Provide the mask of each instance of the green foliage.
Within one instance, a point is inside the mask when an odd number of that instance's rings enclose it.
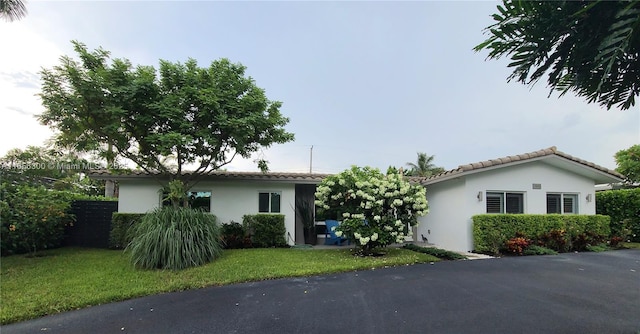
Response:
[[[640,188],[631,189],[609,190],[596,193],[596,213],[611,216],[611,236],[617,236],[622,237],[625,241],[630,240],[636,242],[640,242]]]
[[[414,244],[404,244],[403,248],[425,254],[428,254],[444,260],[463,260],[468,258],[463,255],[457,253],[442,249],[431,247],[421,247]]]
[[[81,194],[97,196],[104,193],[104,182],[93,180],[81,174],[101,167],[101,165],[92,161],[81,158],[75,152],[65,153],[58,149],[49,147],[29,146],[25,149],[10,149],[0,160],[0,167],[2,171],[2,182],[12,182],[37,186],[42,185],[50,189],[71,191]]]
[[[604,244],[598,244],[596,245],[588,245],[586,246],[586,250],[592,252],[600,252],[607,251],[609,248]]]
[[[241,224],[233,221],[226,224],[221,224],[221,237],[225,248],[228,249],[251,248],[251,239],[252,238],[248,237],[245,227]]]
[[[625,150],[620,150],[615,154],[615,158],[617,166],[616,171],[622,174],[626,177],[626,181],[630,183],[640,183],[640,145],[636,144]]]
[[[143,269],[164,269],[179,270],[205,264],[219,257],[222,252],[219,227],[214,215],[197,210],[185,208],[160,208],[144,215],[140,222],[132,227],[133,238],[125,250],[131,254],[131,262],[135,267]]]
[[[131,229],[132,226],[140,222],[144,216],[144,214],[128,213],[123,213],[113,212],[112,218],[111,229],[109,239],[109,247],[113,249],[124,249],[128,245],[132,238]]]
[[[114,154],[131,160],[143,170],[164,179],[181,180],[185,189],[190,189],[200,176],[228,164],[237,156],[248,158],[253,153],[273,144],[293,141],[294,135],[285,131],[284,126],[290,121],[280,113],[281,102],[267,100],[264,90],[256,86],[253,79],[245,76],[246,66],[232,63],[227,59],[214,60],[208,67],[199,67],[195,59],[190,59],[185,63],[161,61],[158,70],[150,66],[133,66],[128,59],[110,59],[109,52],[99,48],[91,53],[84,44],[74,41],[73,46],[80,60],[63,57],[60,65],[41,71],[43,82],[41,96],[45,110],[39,117],[40,122],[62,133],[74,134],[78,141],[90,146],[100,142],[112,149]],[[193,171],[185,173],[182,167],[196,165]],[[259,168],[264,169],[266,161],[261,160]]]
[[[263,248],[270,247],[286,247],[287,245],[285,237],[286,230],[284,222],[285,216],[281,214],[258,214],[254,215],[247,215],[243,216],[243,225],[247,234],[249,234],[252,243],[254,247],[259,247]]]
[[[0,186],[0,225],[1,255],[6,255],[30,252],[34,253],[40,250],[58,247],[63,239],[65,226],[74,222],[74,218],[69,212],[71,201],[79,195],[67,192],[49,190],[42,186],[35,187],[2,182]]]
[[[513,72],[507,80],[514,79],[524,84],[534,84],[548,72],[547,84],[551,89],[561,91],[561,96],[570,90],[587,99],[588,103],[597,102],[608,109],[615,105],[623,109],[628,109],[634,105],[636,96],[640,93],[640,62],[640,1],[535,1],[503,0],[502,5],[497,6],[498,13],[493,14],[494,24],[485,29],[485,33],[489,34],[489,38],[474,48],[475,51],[489,49],[488,58],[497,59],[503,56],[510,56]]]
[[[405,236],[411,236],[410,227],[418,224],[417,218],[424,215],[428,212],[428,207],[425,188],[418,185],[411,185],[396,168],[389,168],[387,174],[383,174],[377,169],[366,167],[361,168],[355,166],[339,174],[326,177],[317,188],[315,204],[325,210],[339,210],[338,218],[342,221],[335,234],[339,236],[343,235],[356,245],[363,254],[369,255],[379,248],[385,247],[393,243],[403,243]]]
[[[432,162],[436,156],[430,156],[422,152],[418,152],[417,155],[418,155],[416,163],[408,162],[407,161],[406,165],[411,168],[405,174],[409,176],[414,176],[427,177],[441,173],[445,171],[444,168],[435,166]]]
[[[544,215],[534,214],[484,214],[473,216],[473,234],[476,251],[496,255],[505,250],[506,241],[517,236],[532,240],[542,246],[560,251],[572,250],[572,241],[577,239],[582,234],[588,235],[592,238],[606,238],[610,235],[609,217],[601,215],[570,215],[548,214]]]
[[[27,13],[27,10],[23,0],[2,0],[0,3],[0,17],[9,22],[15,21],[25,17]]]
[[[530,245],[521,253],[524,255],[556,255],[559,253],[549,248],[548,248],[536,245]]]

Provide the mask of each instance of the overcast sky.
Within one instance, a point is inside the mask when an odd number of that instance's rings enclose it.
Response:
[[[91,49],[102,47],[118,58],[128,58],[135,64],[158,66],[158,59],[183,62],[192,57],[203,67],[222,57],[247,65],[247,72],[266,93],[269,99],[283,102],[282,113],[291,119],[286,129],[296,134],[295,142],[275,146],[262,152],[260,156],[268,160],[272,171],[304,172],[309,170],[311,145],[313,149],[313,172],[337,173],[353,165],[378,167],[384,170],[391,165],[399,167],[415,160],[417,151],[435,155],[435,164],[450,170],[463,164],[556,146],[561,151],[612,169],[616,167],[613,154],[640,142],[640,109],[637,104],[631,111],[607,110],[576,97],[552,95],[542,81],[533,88],[505,80],[510,73],[507,59],[485,61],[486,52],[476,53],[471,49],[485,39],[482,29],[491,24],[497,2],[486,1],[478,2],[261,2],[165,1],[28,1],[28,17],[16,22],[0,21],[0,114],[0,156],[10,149],[42,144],[53,133],[33,117],[44,110],[36,95],[40,88],[39,69],[55,66],[62,55],[73,55],[70,40],[82,41]],[[250,159],[234,161],[227,169],[243,171],[258,170]]]

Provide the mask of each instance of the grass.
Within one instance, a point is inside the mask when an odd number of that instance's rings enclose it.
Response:
[[[458,253],[446,250],[433,247],[424,247],[418,246],[414,244],[405,244],[402,248],[418,252],[431,255],[444,260],[462,260],[467,259],[467,257]]]
[[[319,250],[282,248],[225,250],[220,258],[205,265],[180,271],[158,270],[137,270],[130,264],[128,256],[121,251],[95,249],[63,248],[44,252],[41,257],[10,256],[1,258],[0,323],[4,324],[31,319],[50,314],[153,294],[244,282],[289,277],[297,277],[438,261],[436,257],[402,249],[388,249],[388,254],[380,257],[354,257],[348,249],[333,249]]]
[[[622,244],[622,247],[628,249],[640,249],[640,242],[626,242]]]

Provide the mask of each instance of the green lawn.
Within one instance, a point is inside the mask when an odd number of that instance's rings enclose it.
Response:
[[[288,277],[305,276],[437,261],[436,257],[402,249],[388,249],[388,254],[380,257],[358,257],[351,255],[348,249],[315,250],[307,249],[260,249],[226,250],[221,258],[206,265],[181,271],[147,271],[135,270],[130,264],[126,255],[122,251],[73,248],[64,248],[44,252],[42,257],[9,256],[1,258],[0,297],[0,322],[4,324],[80,308],[152,294],[243,282]]]
[[[626,242],[624,243],[623,244],[623,248],[632,249],[640,249],[640,243],[636,242]]]

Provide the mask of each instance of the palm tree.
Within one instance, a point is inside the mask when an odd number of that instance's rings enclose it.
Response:
[[[18,20],[26,16],[27,10],[23,1],[21,0],[0,0],[0,17],[10,22]]]
[[[509,68],[514,69],[508,79],[530,85],[534,84],[547,75],[547,84],[552,90],[557,90],[562,97],[568,91],[586,99],[588,103],[595,102],[608,109],[615,106],[625,110],[632,107],[640,93],[640,0],[600,1],[536,1],[504,0],[497,13],[491,15],[495,22],[484,30],[490,37],[475,47],[474,51],[489,50],[488,59],[496,59],[506,56],[510,57]]]
[[[444,172],[444,168],[435,166],[432,162],[436,156],[428,156],[426,153],[420,152],[417,153],[418,157],[416,163],[409,162],[405,164],[411,168],[407,173],[407,175],[412,176],[416,176],[427,177],[438,174]]]

